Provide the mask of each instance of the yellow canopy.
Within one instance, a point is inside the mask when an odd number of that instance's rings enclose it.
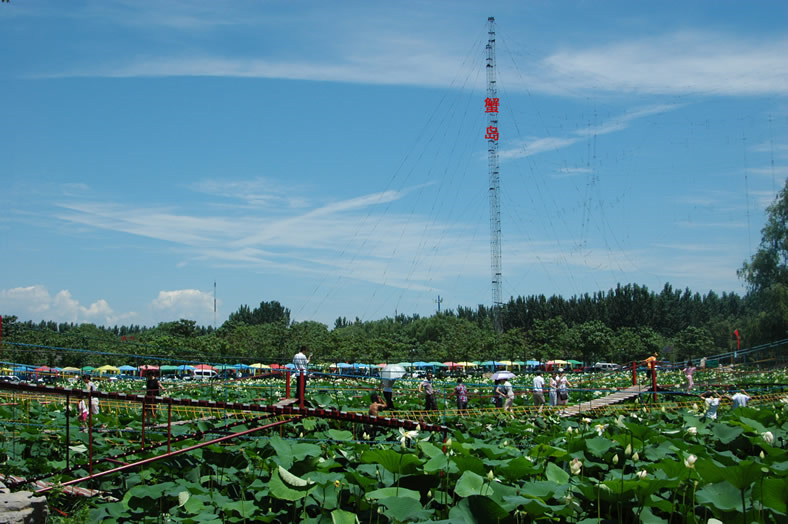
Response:
[[[466,367],[474,367],[478,366],[472,362],[458,362],[454,364],[457,366]]]
[[[120,369],[116,367],[109,365],[105,365],[100,367],[95,370],[96,371],[100,373],[120,373]]]
[[[61,369],[61,372],[81,372],[81,370],[80,368],[72,367],[66,367]]]
[[[268,365],[261,363],[255,363],[250,365],[251,368],[266,369],[270,369],[270,365]]]

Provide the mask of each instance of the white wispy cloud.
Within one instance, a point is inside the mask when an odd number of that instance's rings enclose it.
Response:
[[[683,106],[679,104],[660,104],[655,106],[639,107],[616,116],[598,125],[579,129],[573,132],[573,136],[563,137],[533,137],[520,142],[512,146],[508,146],[499,150],[499,159],[504,160],[527,157],[546,152],[562,149],[573,145],[592,135],[603,135],[626,130],[635,120],[676,110]]]
[[[744,38],[738,35],[699,31],[685,31],[621,41],[583,49],[566,49],[542,59],[543,78],[552,80],[563,89],[576,93],[592,89],[616,92],[630,92],[660,94],[700,93],[714,95],[785,95],[788,91],[788,63],[784,57],[788,55],[788,38]]]

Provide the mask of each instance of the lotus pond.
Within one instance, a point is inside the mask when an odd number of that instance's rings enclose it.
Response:
[[[514,418],[496,413],[464,418],[446,417],[447,441],[443,434],[378,428],[376,435],[345,422],[308,418],[262,433],[206,447],[83,484],[118,500],[112,501],[71,497],[56,489],[48,495],[50,507],[68,515],[70,521],[111,522],[423,522],[704,522],[786,522],[788,518],[788,395],[777,394],[734,411],[727,405],[721,406],[716,421],[703,418],[703,403],[681,405],[671,402],[638,404],[603,416],[560,418],[555,413]],[[0,457],[3,473],[30,476],[65,469],[65,417],[63,404],[27,401],[23,418],[19,406],[0,406],[2,425]],[[140,414],[103,409],[93,422],[107,431],[93,433],[94,459],[131,451],[139,446]],[[278,394],[259,391],[281,387],[281,379],[266,379],[253,382],[170,389],[208,398],[246,401]],[[369,394],[334,378],[310,381],[315,399],[344,408],[363,409]],[[72,420],[70,446],[72,463],[87,464],[88,435]],[[574,398],[626,384],[627,377],[583,377],[584,392],[576,392]],[[219,418],[173,427],[173,437],[202,430],[222,431],[225,420]],[[749,375],[752,384],[786,383],[783,371]],[[404,386],[397,398],[405,409],[422,405]],[[153,430],[146,433],[147,440],[166,441],[166,432]],[[120,382],[101,386],[103,390],[141,387]],[[83,470],[50,479],[58,482],[88,474]],[[129,463],[153,455],[140,453],[123,459]],[[479,385],[478,403],[485,403],[485,384]],[[253,427],[241,424],[233,432]],[[526,395],[517,402],[530,403]]]

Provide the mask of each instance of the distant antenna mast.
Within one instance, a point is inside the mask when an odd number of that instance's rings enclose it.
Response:
[[[497,96],[495,50],[495,17],[488,17],[488,43],[486,47],[487,97],[485,101],[485,111],[487,115],[487,131],[485,137],[488,142],[489,198],[490,214],[490,236],[491,258],[493,319],[496,332],[502,332],[501,311],[502,299],[501,232],[500,205],[500,188],[498,150],[498,114],[499,100]]]

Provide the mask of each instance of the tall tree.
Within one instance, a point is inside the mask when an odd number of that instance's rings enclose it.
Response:
[[[758,323],[761,336],[767,339],[783,338],[788,328],[788,178],[785,185],[767,209],[767,222],[761,231],[762,237],[759,249],[751,258],[749,262],[744,263],[738,274],[748,284],[748,297],[754,304],[758,311]]]

